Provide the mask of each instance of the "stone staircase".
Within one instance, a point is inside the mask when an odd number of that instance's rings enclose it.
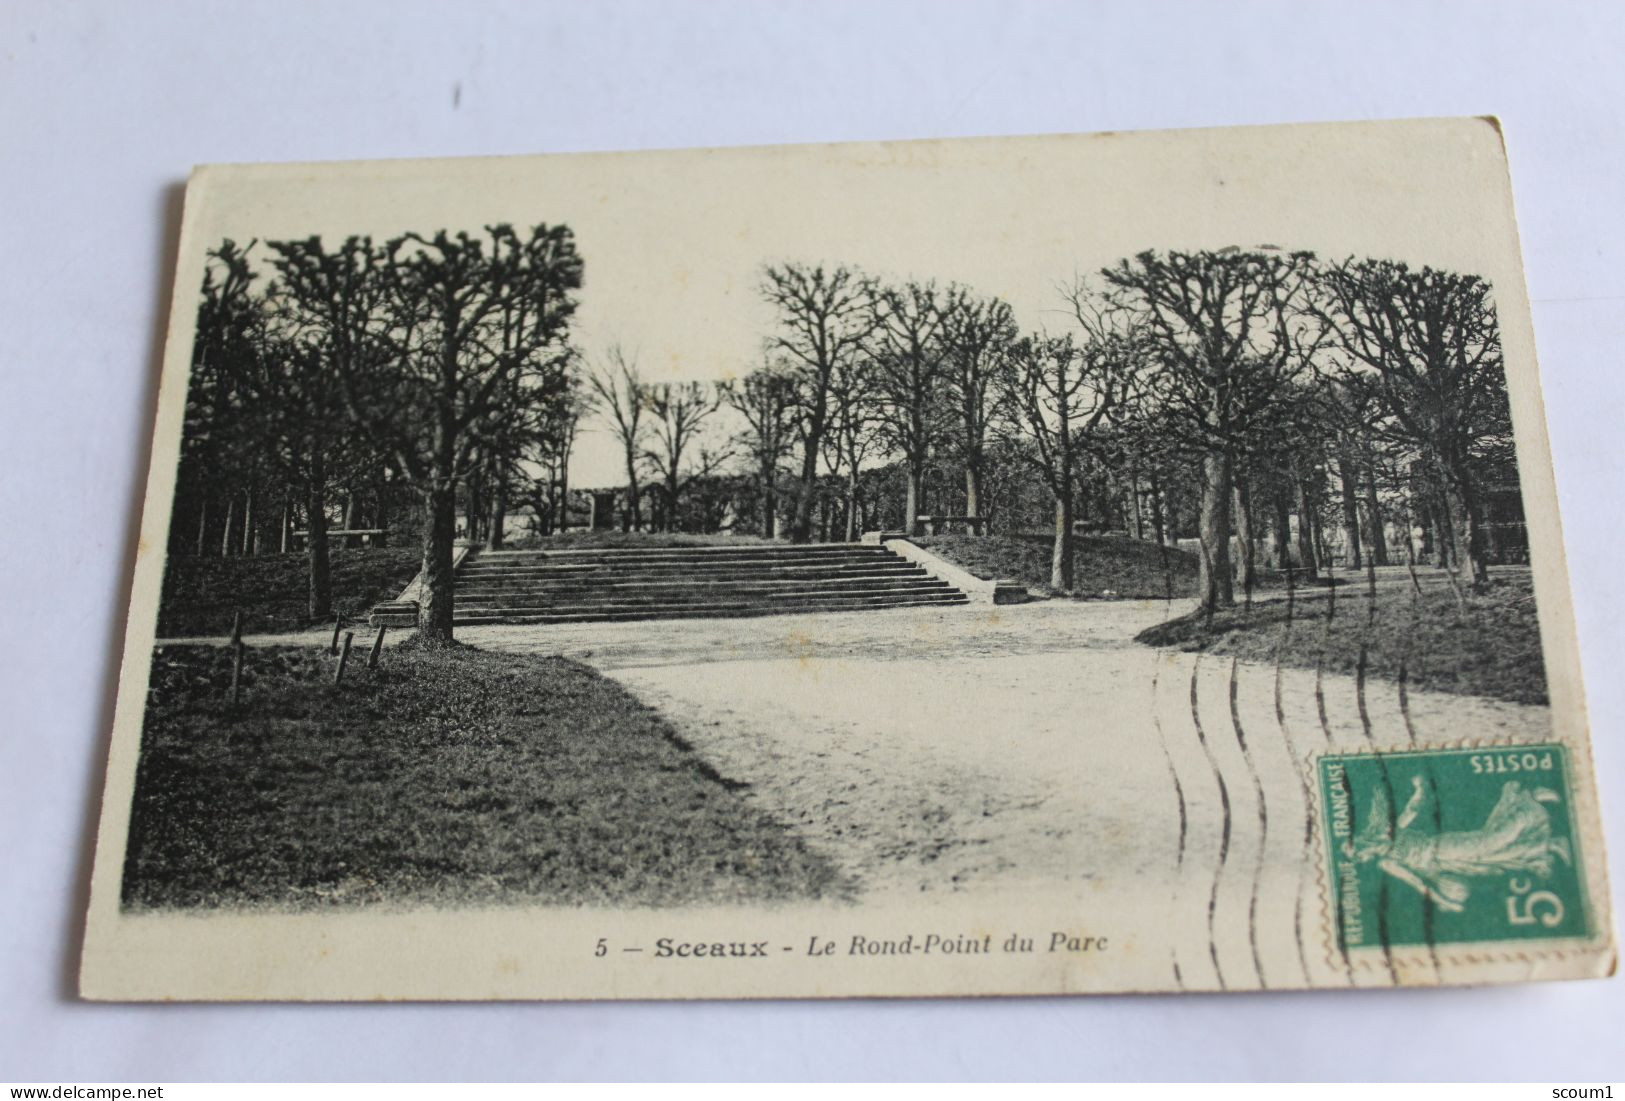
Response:
[[[471,554],[457,569],[454,620],[456,624],[541,623],[745,616],[968,603],[966,594],[880,544],[823,544],[802,546],[754,545],[543,551],[488,551]]]

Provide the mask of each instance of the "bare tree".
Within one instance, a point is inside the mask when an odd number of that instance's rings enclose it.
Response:
[[[651,427],[656,446],[646,450],[643,455],[664,489],[664,529],[670,531],[681,530],[679,504],[684,490],[694,478],[704,476],[715,470],[729,456],[699,447],[700,435],[706,421],[721,407],[722,398],[715,388],[699,382],[653,384],[647,388],[647,406],[652,419]],[[697,450],[700,461],[698,468],[690,468]]]
[[[878,444],[874,362],[867,356],[854,356],[843,360],[832,376],[830,389],[831,423],[826,442],[826,464],[831,475],[844,475],[844,537],[847,542],[856,541],[858,534],[859,502],[859,478],[863,464]]]
[[[830,424],[830,381],[839,364],[858,353],[875,323],[873,282],[854,269],[789,263],[765,267],[761,294],[778,311],[779,327],[772,343],[796,365],[798,378],[796,427],[801,449],[798,491],[791,531],[792,542],[810,542],[819,456]]]
[[[724,382],[720,388],[722,397],[745,421],[745,429],[739,441],[755,467],[761,501],[762,536],[773,539],[777,526],[777,500],[779,465],[791,452],[794,413],[797,403],[797,379],[782,359],[764,358],[764,362],[738,382]]]
[[[1316,339],[1297,323],[1295,309],[1314,258],[1308,254],[1227,249],[1192,253],[1147,251],[1102,272],[1104,278],[1141,317],[1155,353],[1143,378],[1147,399],[1162,409],[1164,425],[1202,460],[1200,592],[1202,607],[1209,610],[1234,604],[1230,548],[1236,458],[1278,413],[1285,388],[1307,371]]]
[[[635,353],[629,357],[619,345],[612,345],[604,360],[589,374],[588,381],[600,412],[608,418],[622,448],[627,479],[627,506],[623,518],[623,531],[639,531],[642,525],[639,478],[639,470],[646,427],[643,416],[647,408],[648,385],[643,381]]]
[[[329,254],[316,239],[283,247],[277,265],[284,283],[329,341],[352,422],[388,448],[422,500],[423,587],[419,612],[419,636],[430,643],[449,643],[453,629],[453,563],[458,486],[469,470],[470,455],[512,411],[506,400],[511,380],[564,339],[583,268],[568,227],[539,225],[523,235],[506,225],[495,225],[477,237],[466,233],[407,234],[391,241],[380,251],[354,239],[336,254]],[[382,315],[383,334],[360,318]],[[357,299],[351,291],[379,287],[377,293]]]
[[[954,438],[955,450],[964,468],[966,516],[982,519],[987,457],[987,437],[995,405],[993,383],[1004,347],[1016,338],[1016,327],[1010,306],[999,298],[977,298],[967,293],[956,294],[945,315],[943,337],[949,351],[949,376],[956,420]]]
[[[533,369],[513,380],[510,415],[497,425],[497,432],[486,447],[492,494],[486,525],[488,546],[497,550],[505,544],[508,512],[514,504],[543,505],[538,515],[563,526],[569,490],[568,469],[580,421],[587,404],[578,350],[562,344],[549,356],[538,361]]]
[[[1074,588],[1074,517],[1075,479],[1079,457],[1104,418],[1122,401],[1135,366],[1118,342],[1087,336],[1081,346],[1069,335],[1056,337],[1036,333],[1007,346],[1001,366],[1002,402],[1032,444],[1033,461],[1054,499],[1054,540],[1052,550],[1051,586],[1066,592]]]
[[[330,459],[343,442],[335,411],[343,404],[363,431],[373,432],[391,416],[397,396],[394,385],[378,381],[395,345],[383,308],[385,252],[366,237],[351,237],[329,252],[318,238],[270,243],[278,279],[269,294],[270,306],[287,338],[284,375],[265,396],[263,408],[291,410],[302,424],[287,436],[304,476],[309,566],[309,614],[313,620],[333,615],[326,515]],[[379,444],[387,451],[399,450],[402,441],[382,437]]]
[[[938,390],[944,380],[949,349],[943,337],[945,319],[957,306],[963,292],[939,292],[934,283],[910,282],[901,287],[884,287],[876,297],[874,336],[874,388],[887,441],[902,455],[907,471],[904,530],[916,534],[925,467],[933,449],[944,434]]]
[[[567,532],[569,525],[570,465],[581,421],[589,406],[589,402],[582,376],[578,370],[570,373],[568,386],[550,411],[552,422],[538,437],[556,469],[559,498],[559,503],[556,531]]]
[[[1488,551],[1477,465],[1488,450],[1509,450],[1510,416],[1498,322],[1489,284],[1478,277],[1425,268],[1414,271],[1399,261],[1348,259],[1325,270],[1321,282],[1327,302],[1317,312],[1330,323],[1337,345],[1362,369],[1351,380],[1372,390],[1387,416],[1376,425],[1377,432],[1415,448],[1444,501],[1441,518],[1449,558],[1467,585],[1480,588],[1487,578]]]

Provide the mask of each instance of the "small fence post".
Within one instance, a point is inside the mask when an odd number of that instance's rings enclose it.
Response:
[[[378,663],[387,626],[379,625],[367,662],[367,669],[375,669]]]
[[[333,635],[330,647],[330,655],[336,655],[339,651],[340,632],[343,624],[343,617],[341,612],[335,608],[335,623]]]
[[[353,640],[353,632],[345,632],[336,668],[334,681],[335,685],[339,684],[342,680]]]

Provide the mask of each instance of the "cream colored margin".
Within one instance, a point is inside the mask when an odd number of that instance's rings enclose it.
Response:
[[[1489,120],[1457,119],[1153,133],[483,159],[198,168],[187,192],[80,973],[82,994],[92,999],[536,999],[955,995],[1170,990],[1163,892],[1137,889],[1134,872],[1086,888],[988,892],[928,902],[669,911],[560,909],[132,916],[119,912],[119,886],[179,447],[202,253],[222,236],[272,238],[316,231],[329,235],[544,218],[576,224],[591,266],[588,195],[621,213],[593,231],[607,254],[617,232],[644,233],[634,216],[663,201],[737,214],[739,232],[704,248],[755,248],[755,262],[801,257],[887,268],[889,233],[920,242],[901,274],[957,276],[956,254],[972,245],[1013,249],[1053,281],[1100,264],[1144,248],[1192,248],[1273,243],[1328,255],[1383,255],[1481,274],[1493,281],[1498,299],[1552,702],[1553,737],[1572,747],[1580,787],[1594,784],[1576,635],[1530,319],[1499,127]],[[808,941],[915,931],[970,934],[1065,931],[1111,937],[1109,953],[998,959],[810,959]],[[762,940],[795,948],[768,961],[653,966],[634,956],[593,957],[597,938],[650,944],[660,937]],[[1463,983],[1588,976],[1610,969],[1591,956],[1550,962],[1537,973],[1488,961],[1459,976]],[[1613,928],[1601,844],[1586,852],[1598,925]],[[1006,294],[995,276],[977,289]]]

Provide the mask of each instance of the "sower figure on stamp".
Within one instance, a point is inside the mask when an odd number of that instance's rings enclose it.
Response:
[[[1375,862],[1382,871],[1432,899],[1443,911],[1460,912],[1471,892],[1466,879],[1522,872],[1545,878],[1551,874],[1553,856],[1568,864],[1573,860],[1567,838],[1554,837],[1550,815],[1543,804],[1559,802],[1558,793],[1546,788],[1525,789],[1519,781],[1507,781],[1482,828],[1433,832],[1415,826],[1427,797],[1421,776],[1412,777],[1412,794],[1396,822],[1392,817],[1386,792],[1379,787],[1373,794],[1369,818],[1354,841],[1354,858],[1361,863]]]

